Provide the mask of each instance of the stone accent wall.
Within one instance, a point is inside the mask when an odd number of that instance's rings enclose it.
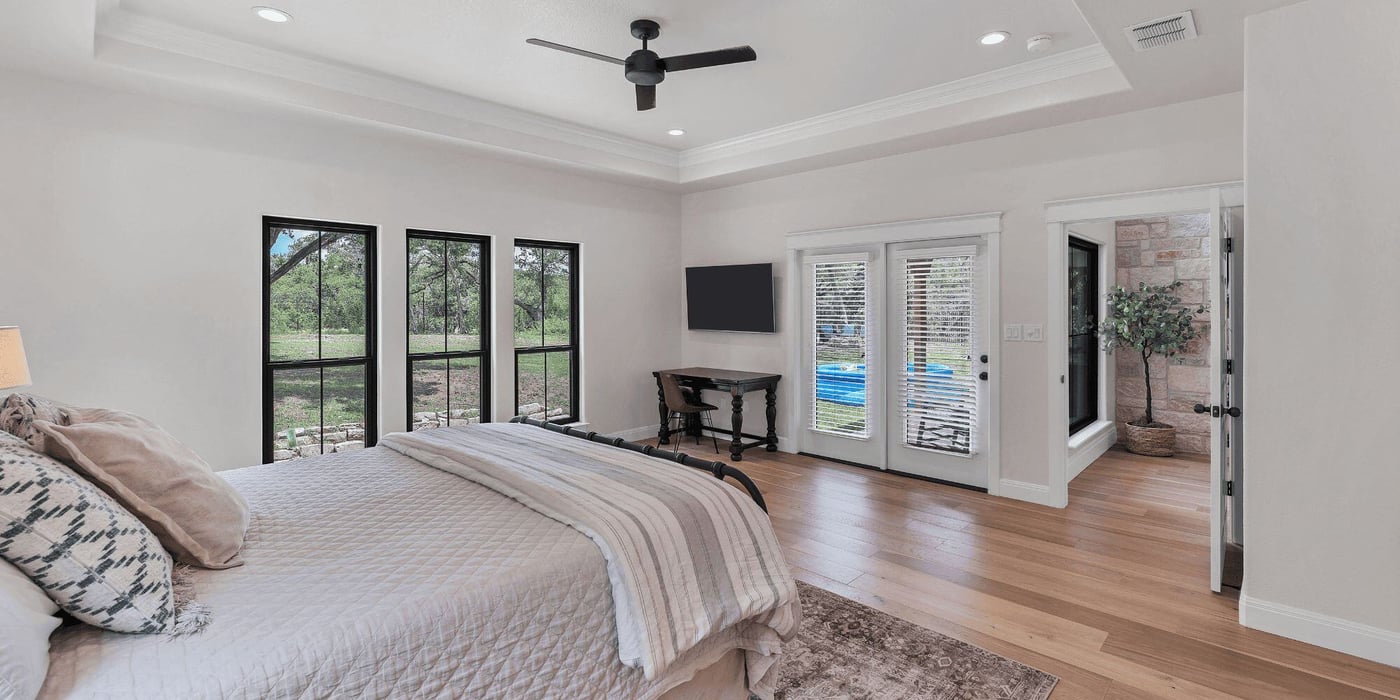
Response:
[[[1197,305],[1207,301],[1211,246],[1209,214],[1201,213],[1158,218],[1120,221],[1116,224],[1117,284],[1134,290],[1141,282],[1159,286],[1181,280],[1182,286],[1176,291],[1185,304]],[[1174,358],[1153,357],[1148,364],[1152,379],[1155,419],[1177,427],[1177,450],[1184,453],[1209,453],[1209,418],[1191,411],[1195,403],[1208,403],[1210,353],[1207,323],[1203,315],[1197,326],[1201,335]],[[1116,366],[1116,419],[1127,422],[1140,418],[1146,405],[1142,361],[1135,351],[1114,351]]]

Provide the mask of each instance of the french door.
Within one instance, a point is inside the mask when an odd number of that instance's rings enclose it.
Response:
[[[994,409],[987,390],[990,367],[987,245],[980,237],[899,243],[803,253],[803,417],[802,452],[982,489],[988,486],[988,417]]]
[[[988,328],[982,283],[984,253],[978,245],[920,244],[897,245],[889,257],[887,303],[891,321],[887,356],[888,469],[979,488],[987,487],[987,467],[982,443],[986,433],[986,381],[989,377]]]
[[[874,466],[883,462],[879,440],[882,418],[881,406],[883,363],[878,360],[881,320],[880,298],[883,252],[879,247],[805,256],[803,320],[806,338],[803,366],[806,431],[803,440],[803,451],[833,459]]]

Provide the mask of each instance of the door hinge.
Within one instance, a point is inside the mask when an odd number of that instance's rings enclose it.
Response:
[[[1227,480],[1225,483],[1225,492],[1227,496],[1233,496],[1234,487],[1233,480]]]
[[[1228,253],[1232,253],[1234,248],[1233,243],[1233,237],[1228,237],[1223,239],[1223,246],[1224,252]]]
[[[1234,359],[1226,359],[1224,362],[1224,372],[1227,374],[1234,374]]]

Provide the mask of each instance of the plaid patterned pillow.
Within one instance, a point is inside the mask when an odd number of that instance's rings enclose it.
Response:
[[[137,633],[163,633],[176,629],[176,598],[172,578],[172,559],[147,527],[96,487],[60,463],[21,444],[0,441],[0,555],[29,576],[66,612],[80,620],[111,631]]]

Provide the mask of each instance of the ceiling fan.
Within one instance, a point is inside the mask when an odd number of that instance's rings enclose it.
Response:
[[[657,38],[661,32],[658,22],[647,19],[637,19],[630,24],[631,35],[642,41],[642,48],[633,52],[627,59],[621,59],[536,38],[527,39],[527,43],[570,53],[624,66],[626,80],[635,84],[637,111],[644,111],[655,108],[655,86],[664,80],[666,73],[756,60],[756,54],[750,46],[742,46],[704,52],[662,58],[648,48],[648,42]]]

